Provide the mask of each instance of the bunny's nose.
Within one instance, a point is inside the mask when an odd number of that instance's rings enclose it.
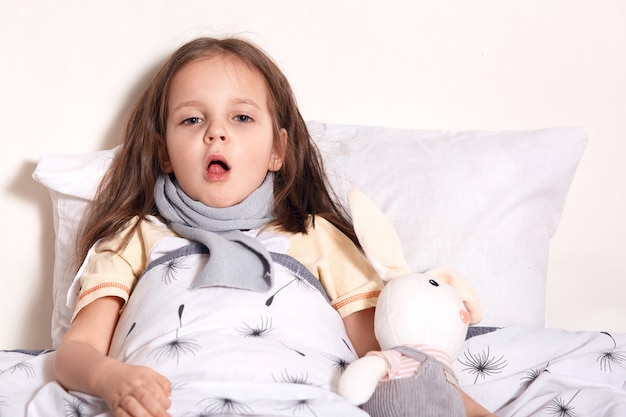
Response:
[[[470,321],[470,317],[469,313],[465,310],[460,310],[459,312],[461,320],[463,324],[468,324]]]

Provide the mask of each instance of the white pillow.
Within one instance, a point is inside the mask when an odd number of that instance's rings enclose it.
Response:
[[[544,326],[545,288],[549,240],[556,230],[565,202],[568,190],[586,143],[586,132],[581,128],[553,128],[530,131],[471,131],[459,132],[391,129],[382,127],[335,125],[310,122],[309,129],[320,148],[331,183],[342,200],[350,189],[359,189],[380,207],[397,229],[408,264],[417,272],[444,265],[454,267],[466,275],[481,296],[484,310],[482,326],[505,326],[513,323]],[[115,152],[111,150],[76,156],[44,155],[34,172],[34,178],[49,188],[53,201],[56,236],[56,258],[54,274],[54,310],[52,326],[53,345],[57,344],[69,325],[71,310],[66,305],[66,294],[73,278],[69,262],[78,222],[83,210]]]
[[[545,325],[545,293],[549,240],[556,231],[570,185],[588,138],[583,128],[553,128],[530,131],[433,131],[405,130],[366,126],[347,126],[311,123],[309,127],[312,136],[316,137],[325,159],[326,170],[340,198],[351,189],[360,189],[386,214],[398,232],[406,259],[413,271],[420,272],[439,266],[454,267],[466,276],[480,295],[483,307],[482,326],[505,326],[510,324]]]
[[[78,227],[84,211],[88,203],[93,197],[96,189],[104,173],[110,164],[116,149],[77,155],[69,155],[47,154],[42,156],[33,174],[33,178],[48,188],[52,199],[53,217],[55,233],[55,260],[53,274],[52,342],[55,349],[68,328],[74,310],[66,305],[67,294],[73,280],[76,271],[72,264]]]

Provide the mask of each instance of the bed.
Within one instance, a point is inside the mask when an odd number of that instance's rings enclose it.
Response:
[[[471,131],[407,130],[383,127],[330,124],[312,121],[308,126],[323,155],[330,182],[340,201],[354,188],[363,192],[385,213],[398,232],[406,258],[412,269],[419,272],[443,265],[455,267],[466,275],[482,299],[484,320],[470,328],[464,347],[453,366],[463,390],[499,416],[596,416],[619,417],[626,415],[626,335],[599,331],[568,331],[545,327],[545,286],[550,238],[555,232],[588,137],[581,127],[559,127],[520,131]],[[364,415],[357,410],[345,411],[331,379],[327,390],[305,382],[315,375],[274,375],[274,382],[287,378],[291,384],[259,390],[259,385],[244,383],[227,386],[229,394],[240,400],[217,396],[207,399],[185,398],[185,386],[197,379],[203,352],[198,341],[181,342],[178,331],[202,322],[203,314],[194,314],[177,301],[173,301],[177,315],[168,331],[177,334],[177,354],[153,348],[149,359],[158,362],[167,357],[175,364],[181,382],[175,386],[177,416],[208,415],[264,415],[270,413],[261,405],[263,396],[291,398],[270,414],[300,416]],[[68,252],[75,235],[77,222],[116,149],[80,155],[47,154],[42,157],[32,177],[50,191],[55,229],[54,309],[52,331],[53,346],[57,346],[69,323],[76,290]],[[52,364],[55,349],[39,351],[0,351],[0,416],[48,416],[51,409],[64,416],[108,416],[99,399],[65,391],[53,381]],[[325,358],[343,365],[354,358],[338,345]],[[324,302],[312,282],[302,288],[318,302]],[[127,352],[123,341],[115,351],[129,360],[140,360]],[[159,334],[133,343],[148,346],[163,335]],[[220,380],[205,389],[218,390],[225,386]],[[269,321],[262,316],[254,326],[267,326]],[[312,394],[325,401],[303,401]],[[131,334],[134,322],[125,329],[124,338]]]

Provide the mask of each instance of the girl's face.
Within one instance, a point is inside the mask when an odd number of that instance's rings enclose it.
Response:
[[[165,139],[167,152],[162,158],[162,167],[165,173],[173,172],[183,190],[193,199],[211,207],[219,208],[232,206],[241,202],[260,186],[269,171],[276,171],[281,168],[284,154],[274,140],[273,118],[269,108],[265,82],[259,74],[237,58],[226,56],[216,56],[194,61],[179,70],[172,80],[169,91]],[[281,128],[279,140],[286,144],[288,132]]]

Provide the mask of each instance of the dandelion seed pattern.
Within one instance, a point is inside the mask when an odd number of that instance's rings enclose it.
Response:
[[[127,333],[124,338],[124,344],[128,338],[135,328],[136,326],[136,322],[133,322],[130,327]]]
[[[290,281],[286,284],[281,287],[272,294],[265,302],[266,306],[270,306],[272,304],[275,297],[279,292],[297,280],[297,278],[294,278],[294,279]]]
[[[82,417],[85,415],[83,414],[84,408],[84,403],[78,399],[75,398],[71,400],[64,399],[65,407],[65,414],[64,412],[65,417]]]
[[[500,373],[507,365],[507,361],[505,360],[503,355],[498,358],[495,356],[491,356],[489,345],[486,350],[478,354],[472,354],[468,349],[464,354],[465,360],[458,359],[459,362],[466,367],[461,371],[476,375],[474,382],[475,385],[479,377],[485,378],[494,374]]]
[[[280,410],[291,410],[293,415],[303,416],[306,415],[318,417],[313,408],[313,401],[306,399],[300,399],[302,400],[285,401],[285,406]]]
[[[200,350],[201,346],[192,339],[184,339],[179,337],[179,332],[182,327],[182,317],[185,305],[181,304],[178,309],[179,327],[176,331],[176,335],[175,339],[165,344],[154,349],[151,353],[155,358],[157,362],[164,358],[175,359],[178,366],[181,355],[191,354],[195,355]]]
[[[305,353],[301,351],[287,345],[284,342],[280,341],[279,341],[284,347],[294,352],[303,357],[307,356],[306,355]]]
[[[184,390],[187,387],[188,383],[186,382],[174,382],[171,387],[172,391],[172,392]]]
[[[615,340],[612,335],[606,332],[601,332],[601,334],[604,334],[611,338],[614,347],[602,352],[598,355],[597,360],[600,364],[600,369],[605,372],[613,372],[613,365],[622,366],[626,361],[626,354],[623,352],[615,351],[617,344]]]
[[[33,365],[25,361],[16,364],[12,367],[7,370],[10,374],[23,373],[26,377],[31,378],[35,376],[36,374],[35,369]]]
[[[257,337],[261,338],[267,336],[272,330],[272,319],[269,317],[261,317],[260,324],[255,323],[251,325],[245,322],[243,323],[244,327],[242,328],[237,328],[237,330],[241,335],[249,337]]]
[[[252,408],[244,403],[230,398],[205,398],[197,404],[203,407],[203,416],[218,416],[226,414],[243,415],[254,415],[254,412]]]
[[[309,286],[306,280],[302,277],[298,275],[294,275],[294,278],[275,291],[265,302],[266,306],[271,306],[273,302],[276,295],[281,291],[292,284],[292,283],[296,283],[300,286],[304,288],[311,289],[313,290],[313,288]]]
[[[577,415],[574,412],[575,407],[571,404],[574,399],[580,392],[579,389],[570,400],[566,404],[563,399],[559,397],[557,397],[550,402],[546,408],[551,415],[557,417],[574,417]]]
[[[525,389],[526,389],[541,375],[541,371],[534,369],[530,369],[530,370],[526,372],[526,375],[520,380],[522,381],[520,385]]]
[[[520,380],[522,381],[520,385],[525,389],[527,389],[541,374],[545,372],[549,372],[547,368],[549,364],[542,370],[536,369],[529,369],[526,373],[526,375]]]
[[[283,383],[296,384],[309,385],[313,385],[309,381],[309,377],[308,372],[301,374],[297,375],[289,373],[289,371],[285,369],[281,373],[280,379],[273,376],[275,382]]]
[[[271,252],[272,260],[282,265],[289,270],[294,278],[279,288],[265,301],[265,305],[269,307],[273,304],[275,296],[284,289],[294,283],[296,283],[299,287],[314,291],[319,291],[328,301],[328,297],[324,289],[317,278],[305,267],[295,259],[283,254]]]
[[[343,344],[347,347],[347,348],[350,352],[356,355],[356,354],[353,350],[349,343],[343,338],[342,339]]]
[[[171,284],[177,280],[177,275],[179,271],[185,269],[189,269],[185,262],[180,258],[173,258],[163,263],[160,268],[163,270],[162,282],[167,285]]]
[[[347,360],[339,357],[327,354],[326,355],[333,364],[334,367],[342,373],[343,373],[350,363],[351,362]]]

